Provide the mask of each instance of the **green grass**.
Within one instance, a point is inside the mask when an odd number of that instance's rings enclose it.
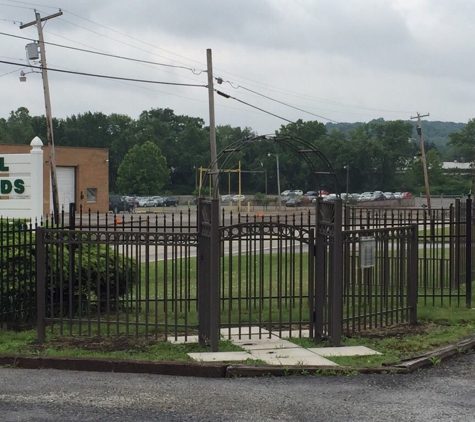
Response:
[[[0,330],[0,354],[23,354],[51,356],[90,357],[101,357],[161,361],[193,361],[186,353],[199,352],[208,352],[209,348],[200,348],[197,343],[173,344],[167,341],[157,341],[131,337],[127,338],[121,337],[115,339],[99,338],[79,338],[48,336],[44,345],[36,345],[36,330],[21,332],[4,331]],[[242,351],[243,349],[227,340],[219,342],[219,351]],[[115,347],[122,350],[110,350]]]
[[[46,347],[31,346],[37,336],[35,331],[17,333],[0,330],[0,353],[38,353],[54,356],[93,356],[141,359],[189,361],[188,352],[201,351],[196,344],[176,345],[163,341],[165,329],[174,334],[195,333],[197,328],[196,302],[186,309],[183,301],[196,298],[196,258],[152,262],[147,272],[144,263],[140,268],[140,281],[129,296],[129,311],[127,315],[122,311],[111,316],[109,322],[103,317],[100,323],[93,323],[89,333],[87,323],[83,323],[81,333],[78,324],[64,325],[64,332],[60,333],[57,323],[48,333]],[[307,300],[308,254],[283,254],[279,262],[276,255],[229,256],[224,257],[221,262],[221,289],[225,298],[221,303],[221,322],[231,325],[256,324],[265,326],[269,323],[290,326],[301,319],[308,319],[308,305]],[[331,359],[341,365],[379,366],[386,362],[398,362],[406,356],[419,353],[460,339],[475,332],[475,312],[461,307],[448,307],[448,298],[441,307],[438,298],[428,300],[427,304],[420,297],[418,311],[419,322],[425,327],[425,333],[403,334],[381,338],[358,336],[343,339],[342,345],[363,345],[382,352],[382,355],[352,358],[340,357]],[[112,346],[89,350],[63,336],[99,336],[125,337],[137,336],[139,340],[120,350],[112,350]],[[429,288],[435,295],[449,292],[445,285],[440,288],[440,260],[442,252],[439,248],[429,252],[426,278],[431,283]],[[344,312],[349,314],[363,306],[381,309],[381,304],[375,299],[366,304],[363,290],[350,307],[344,306]],[[397,261],[390,255],[390,276],[396,277],[398,273]],[[228,342],[220,342],[220,350],[242,350]],[[315,347],[314,343],[307,339],[291,339],[303,346]],[[152,341],[143,343],[140,338],[151,335]],[[380,293],[379,288],[375,283],[372,287],[373,293]],[[293,303],[286,295],[294,295],[297,299]],[[125,327],[127,317],[131,325],[128,331]],[[118,320],[122,323],[117,331],[115,324]],[[265,299],[258,299],[260,294],[268,295]],[[135,322],[150,325],[135,326]],[[132,302],[138,300],[140,308]],[[282,290],[277,289],[278,279]],[[443,252],[448,257],[448,248]],[[424,257],[421,249],[418,256]],[[452,304],[458,304],[454,298]],[[240,295],[246,298],[239,300]]]

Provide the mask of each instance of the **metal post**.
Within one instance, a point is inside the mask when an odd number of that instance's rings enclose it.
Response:
[[[37,307],[37,339],[39,344],[44,343],[45,339],[45,304],[46,300],[45,295],[45,285],[46,273],[45,259],[44,228],[39,226],[36,229],[36,275]]]
[[[472,283],[472,199],[469,193],[466,203],[466,267],[466,273],[465,277],[466,289],[466,308],[471,309]]]
[[[209,338],[211,352],[218,352],[220,315],[220,244],[219,221],[219,199],[211,199],[211,206],[210,249],[209,253],[211,257],[210,264],[210,277],[209,281],[210,285],[209,294],[210,294],[209,299],[210,316],[209,323],[210,334]]]
[[[409,276],[408,284],[407,299],[408,303],[407,303],[409,311],[409,324],[417,324],[417,314],[418,292],[418,255],[419,251],[418,236],[418,224],[412,224],[412,234],[410,246],[410,256],[409,263],[410,267],[408,272]]]
[[[343,248],[342,225],[342,202],[341,198],[336,198],[334,205],[334,221],[333,244],[333,255],[332,253],[333,262],[331,262],[333,278],[330,282],[330,287],[332,291],[331,318],[332,322],[331,327],[331,337],[332,345],[336,347],[340,347],[341,341],[343,318]]]

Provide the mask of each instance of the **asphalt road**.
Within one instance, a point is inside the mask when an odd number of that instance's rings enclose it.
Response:
[[[366,421],[475,421],[475,354],[461,356],[434,368],[410,375],[364,375],[345,377],[312,377],[209,379],[150,375],[82,372],[47,370],[0,369],[0,421],[122,421],[251,421]]]

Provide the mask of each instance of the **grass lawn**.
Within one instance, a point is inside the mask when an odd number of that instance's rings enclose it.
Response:
[[[397,363],[406,358],[456,341],[475,333],[475,311],[460,307],[439,307],[425,306],[421,303],[418,310],[418,324],[414,326],[403,325],[372,330],[350,337],[342,338],[342,346],[366,346],[383,354],[361,357],[332,357],[331,360],[343,366],[353,366],[374,367],[386,363]],[[128,337],[96,338],[60,337],[49,334],[44,345],[35,344],[36,331],[15,332],[0,330],[0,354],[37,354],[51,356],[98,357],[126,358],[161,361],[191,361],[186,353],[204,351],[196,344],[173,344],[169,342],[151,339]],[[228,341],[220,341],[219,351],[238,351],[242,349]],[[313,340],[293,338],[290,340],[303,347],[317,347]],[[329,344],[322,343],[322,347]]]

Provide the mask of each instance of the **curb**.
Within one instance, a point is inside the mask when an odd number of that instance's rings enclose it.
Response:
[[[0,366],[8,366],[25,369],[50,369],[84,371],[130,373],[215,378],[226,378],[247,377],[313,375],[327,376],[334,375],[344,376],[360,374],[408,374],[436,365],[450,358],[475,349],[475,335],[467,338],[422,354],[410,357],[399,363],[392,363],[379,367],[339,367],[317,366],[260,366],[211,363],[133,360],[129,359],[106,358],[66,357],[56,357],[32,355],[0,355]]]

